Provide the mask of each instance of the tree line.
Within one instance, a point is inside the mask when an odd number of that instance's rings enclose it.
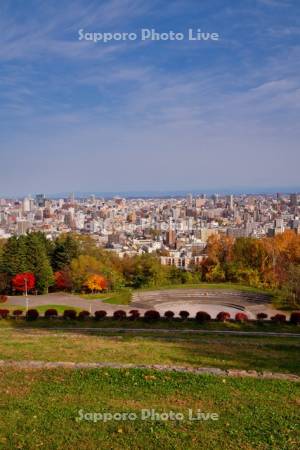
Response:
[[[184,272],[174,267],[162,266],[156,255],[146,254],[135,256],[120,258],[115,254],[102,248],[97,247],[95,240],[91,237],[71,233],[59,236],[56,240],[52,241],[46,238],[42,232],[34,232],[18,237],[14,236],[0,243],[0,293],[11,293],[21,291],[25,291],[25,287],[31,291],[40,294],[46,293],[50,290],[63,290],[79,292],[98,292],[104,290],[118,290],[124,287],[138,288],[147,287],[156,287],[164,285],[200,282],[199,274],[190,272]],[[34,278],[34,287],[31,286],[33,281],[32,274]]]
[[[275,236],[258,239],[248,237],[235,239],[224,235],[214,235],[209,238],[206,251],[207,257],[202,266],[202,279],[212,282],[230,282],[248,285],[258,288],[265,288],[279,291],[278,292],[288,305],[296,307],[300,307],[300,236],[292,231],[288,230],[283,233]]]
[[[34,232],[0,241],[0,293],[10,293],[24,290],[25,284],[30,282],[31,290],[41,294],[53,290],[97,292],[103,290],[118,290],[124,287],[138,288],[190,283],[207,282],[229,282],[247,285],[258,288],[277,289],[290,306],[300,307],[300,235],[289,230],[272,238],[268,237],[260,239],[250,238],[234,238],[223,235],[214,235],[209,238],[205,252],[207,256],[200,266],[191,266],[185,271],[172,266],[162,266],[157,255],[145,254],[120,258],[113,252],[98,247],[93,237],[69,233],[60,236],[52,242],[42,232]],[[28,274],[34,275],[34,288],[32,288],[33,279]]]

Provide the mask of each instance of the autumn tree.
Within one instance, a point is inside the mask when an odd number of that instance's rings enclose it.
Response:
[[[34,274],[30,272],[25,272],[27,273],[23,273],[15,275],[12,279],[12,285],[14,290],[21,292],[27,292],[31,291],[35,288],[36,280]]]
[[[75,290],[80,291],[85,285],[86,280],[90,275],[97,274],[101,274],[101,270],[102,264],[94,257],[85,255],[81,255],[75,259],[71,263],[71,269],[72,279]]]
[[[99,292],[103,290],[107,289],[107,282],[105,278],[101,275],[95,274],[89,275],[85,282],[85,286],[91,291],[94,293],[95,292]]]
[[[55,272],[54,275],[55,284],[55,288],[59,290],[67,290],[67,291],[72,289],[72,278],[70,270],[66,268],[60,271]]]

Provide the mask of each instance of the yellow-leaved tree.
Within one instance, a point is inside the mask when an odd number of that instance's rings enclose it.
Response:
[[[97,292],[99,292],[107,288],[107,282],[105,278],[101,275],[95,274],[91,274],[86,280],[85,285],[92,293]]]

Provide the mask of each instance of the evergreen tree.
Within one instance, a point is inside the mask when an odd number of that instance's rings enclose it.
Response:
[[[51,260],[52,266],[54,271],[58,271],[63,269],[68,266],[70,266],[72,260],[77,258],[79,255],[79,247],[77,242],[75,238],[70,234],[66,234],[68,235],[58,238],[55,242]]]
[[[19,273],[25,272],[29,270],[27,256],[26,237],[22,236],[18,238],[14,236],[14,237],[9,238],[5,245],[4,244],[1,260],[1,267],[0,271],[6,273],[10,277],[11,277]]]
[[[48,292],[48,287],[54,284],[54,278],[52,269],[46,247],[44,236],[40,233],[31,233],[27,235],[27,259],[30,271],[33,272],[36,277],[36,285],[38,293],[43,293]]]

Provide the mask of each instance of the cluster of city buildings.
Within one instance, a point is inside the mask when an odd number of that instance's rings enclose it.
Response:
[[[64,199],[48,199],[42,193],[33,198],[29,196],[22,199],[0,199],[0,238],[7,238],[13,235],[21,235],[31,231],[43,231],[51,240],[63,233],[74,232],[92,235],[98,245],[115,252],[120,256],[147,253],[159,254],[162,263],[188,269],[192,264],[199,265],[205,256],[205,250],[208,238],[214,234],[224,234],[235,237],[256,237],[273,236],[290,229],[300,233],[300,208],[298,195],[294,193],[289,195],[232,195],[220,196],[216,194],[211,196],[202,195],[173,198],[119,198],[103,199],[93,195],[88,198],[75,198],[74,194]]]

